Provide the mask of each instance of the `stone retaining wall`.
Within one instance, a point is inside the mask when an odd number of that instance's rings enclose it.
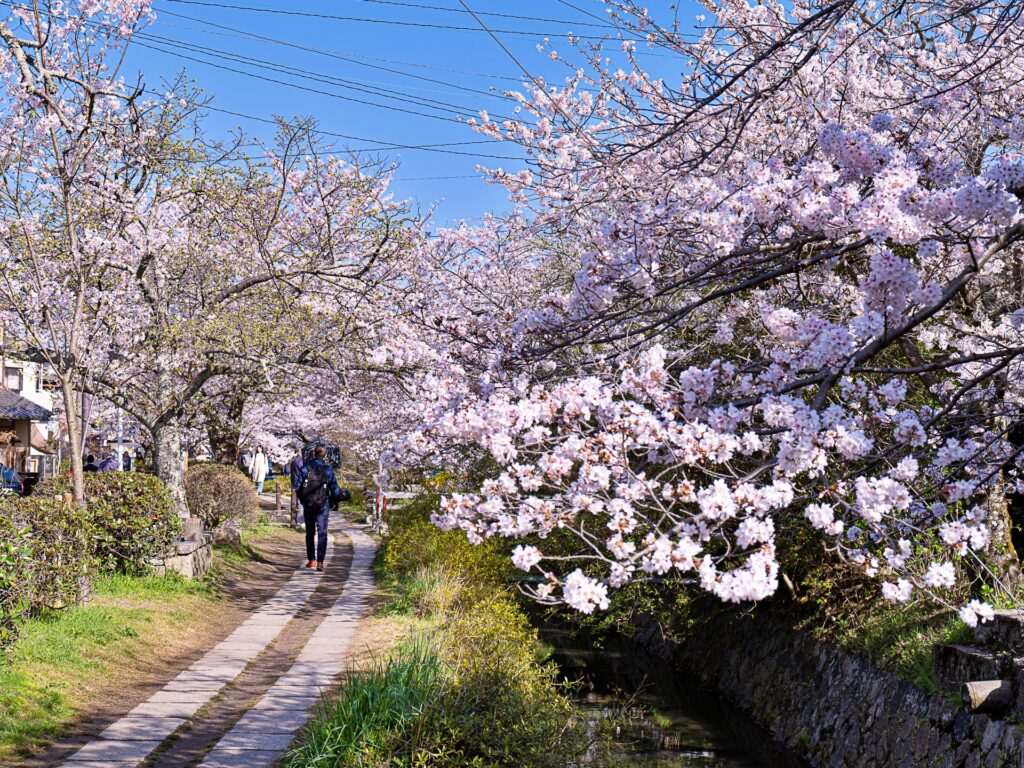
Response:
[[[160,558],[155,558],[151,561],[156,575],[161,575],[171,572],[179,573],[186,578],[200,578],[208,573],[212,566],[213,554],[211,537],[203,536],[197,540],[187,540],[178,542],[174,550]]]
[[[637,640],[720,693],[768,728],[777,738],[819,766],[830,768],[1000,768],[1004,766],[1024,767],[1024,731],[1012,723],[970,713],[950,702],[951,697],[928,694],[888,673],[879,670],[852,655],[822,643],[803,633],[796,633],[776,619],[761,615],[717,619],[699,629],[683,644],[665,640],[656,626],[641,627]]]

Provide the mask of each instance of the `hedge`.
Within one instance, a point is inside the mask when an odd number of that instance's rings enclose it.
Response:
[[[57,497],[27,498],[5,496],[0,499],[0,650],[7,648],[17,638],[20,624],[26,616],[47,608],[58,608],[73,604],[83,596],[96,560],[91,543],[91,528],[87,511]]]
[[[166,552],[177,540],[181,531],[181,521],[168,491],[159,479],[147,474],[131,472],[112,472],[108,473],[90,473],[85,476],[86,518],[92,549],[102,571],[123,573],[141,573],[148,569],[148,559]],[[28,501],[50,497],[63,497],[71,492],[71,478],[52,478],[40,484]]]

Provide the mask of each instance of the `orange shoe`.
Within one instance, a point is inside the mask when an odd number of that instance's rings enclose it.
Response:
[[[319,573],[324,571],[324,563],[321,561],[317,561],[316,564],[316,569]]]
[[[315,560],[311,560],[307,563],[306,567],[310,569],[314,568],[317,564]]]

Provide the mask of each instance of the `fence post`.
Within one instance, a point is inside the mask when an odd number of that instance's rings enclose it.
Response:
[[[279,483],[275,483],[276,507],[276,512],[279,516],[282,510],[282,497],[280,485]]]

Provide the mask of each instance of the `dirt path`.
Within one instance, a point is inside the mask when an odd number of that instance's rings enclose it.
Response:
[[[193,768],[269,768],[276,764],[307,720],[324,691],[337,684],[360,637],[360,625],[374,593],[372,565],[377,544],[361,528],[338,519],[330,521],[333,541],[328,550],[325,574],[296,566],[292,544],[284,561],[264,557],[267,564],[289,576],[272,595],[261,585],[239,599],[251,611],[225,638],[192,663],[134,707],[119,706],[117,717],[93,718],[94,726],[74,739],[66,738],[52,749],[41,764],[83,768]],[[247,581],[239,575],[232,588],[242,593]],[[138,703],[143,694],[132,689],[130,700]],[[297,542],[294,534],[281,543]]]
[[[198,712],[194,718],[151,756],[147,765],[156,768],[177,768],[196,764],[241,717],[259,701],[303,648],[342,590],[348,577],[351,561],[351,550],[345,546],[321,578],[318,588],[267,649],[254,659],[217,700]],[[307,694],[312,698],[318,697],[319,689],[312,685]]]
[[[165,686],[175,675],[195,662],[225,638],[255,610],[274,594],[291,576],[304,553],[302,533],[282,529],[248,543],[257,559],[238,563],[219,564],[216,585],[223,597],[207,615],[199,616],[183,630],[160,638],[160,642],[147,647],[145,663],[126,665],[118,672],[96,680],[81,695],[87,715],[71,725],[51,747],[37,756],[12,763],[12,767],[39,768],[54,766],[88,740],[96,737],[111,722],[122,716]]]

